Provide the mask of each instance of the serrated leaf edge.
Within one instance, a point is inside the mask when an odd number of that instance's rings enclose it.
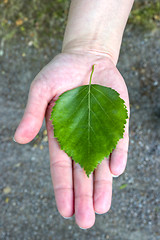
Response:
[[[123,102],[123,106],[126,110],[126,118],[124,122],[123,125],[122,133],[122,137],[118,138],[116,142],[113,147],[109,150],[108,151],[108,155],[106,152],[106,154],[101,160],[97,161],[97,163],[95,167],[91,169],[93,169],[93,170],[89,172],[85,170],[84,166],[75,160],[73,155],[72,152],[68,151],[63,145],[56,135],[56,131],[54,129],[54,138],[56,138],[60,146],[61,150],[65,151],[70,158],[71,156],[72,160],[73,160],[81,166],[81,168],[83,168],[87,175],[89,178],[89,176],[98,166],[104,159],[105,158],[109,157],[109,156],[116,147],[118,143],[119,140],[122,139],[125,131],[125,125],[127,121],[126,120],[127,118],[128,120],[128,112],[127,108],[125,104],[125,101],[121,98],[120,97],[120,95],[116,90],[109,87],[106,88],[113,90],[117,94],[122,101]],[[58,102],[59,102],[61,98],[64,94],[69,92],[70,91],[74,90],[76,88],[72,89],[71,89],[65,92],[60,95],[52,109],[51,116],[51,117],[52,118],[48,119],[52,121],[53,128],[54,126],[53,120],[54,116],[54,111],[56,111],[56,106]],[[93,85],[103,86],[104,85],[92,84]],[[88,85],[82,85],[85,86],[90,86]],[[80,87],[82,87],[81,85]],[[104,87],[106,87],[105,85]]]

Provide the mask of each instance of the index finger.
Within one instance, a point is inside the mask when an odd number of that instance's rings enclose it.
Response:
[[[46,125],[47,129],[49,146],[50,160],[50,166],[51,174],[53,185],[55,196],[55,198],[58,210],[63,217],[67,218],[71,217],[74,213],[73,192],[72,168],[72,161],[65,152],[61,150],[57,141],[54,137],[52,124],[50,120],[51,111],[53,106],[53,104],[52,104],[48,106],[46,114]]]

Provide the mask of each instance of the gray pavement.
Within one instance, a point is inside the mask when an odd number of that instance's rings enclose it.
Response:
[[[131,108],[130,131],[130,144],[128,162],[126,170],[124,174],[118,178],[114,179],[113,188],[113,198],[111,210],[106,215],[96,215],[96,222],[93,228],[89,230],[81,230],[76,226],[74,217],[68,220],[63,219],[59,214],[56,208],[50,175],[49,162],[48,146],[44,124],[37,138],[27,145],[18,145],[12,141],[13,134],[23,114],[27,98],[30,83],[34,77],[46,63],[50,61],[60,50],[61,42],[56,40],[52,49],[49,48],[37,49],[32,46],[28,46],[22,38],[16,43],[5,45],[3,56],[0,57],[0,160],[0,240],[60,240],[64,239],[81,240],[102,240],[106,239],[117,240],[156,240],[160,239],[160,155],[160,63],[160,32],[156,30],[146,32],[136,31],[128,26],[125,32],[118,67],[125,79],[129,89]]]

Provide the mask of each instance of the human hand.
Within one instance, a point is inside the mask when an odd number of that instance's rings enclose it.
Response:
[[[117,176],[123,173],[126,165],[128,145],[128,122],[127,120],[126,128],[123,139],[119,140],[117,147],[112,153],[109,159],[104,159],[94,172],[88,178],[83,169],[69,158],[65,152],[61,150],[53,134],[53,127],[50,120],[52,108],[59,95],[66,91],[82,85],[89,84],[89,79],[93,63],[95,65],[95,69],[92,80],[92,84],[98,84],[112,88],[119,92],[122,99],[123,97],[129,112],[129,104],[127,88],[122,77],[109,57],[104,54],[86,53],[82,54],[76,53],[63,53],[56,56],[49,64],[44,67],[31,84],[28,100],[24,115],[15,133],[14,137],[16,142],[23,144],[30,142],[38,133],[42,125],[43,120],[45,115],[48,135],[50,158],[51,173],[54,189],[57,207],[61,215],[67,218],[75,214],[76,223],[82,228],[89,228],[93,226],[95,219],[95,212],[101,214],[106,213],[109,209],[111,204],[112,188],[112,174]]]

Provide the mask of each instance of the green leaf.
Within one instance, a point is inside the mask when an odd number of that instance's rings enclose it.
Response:
[[[91,84],[91,80],[94,69],[94,66],[93,66],[89,85],[81,86],[63,93],[56,102],[51,114],[51,119],[54,126],[54,136],[58,141],[62,150],[63,150],[77,163],[83,168],[88,176],[90,175],[101,161],[111,153],[116,146],[119,139],[123,137],[124,129],[127,117],[127,110],[123,100],[119,97],[119,93],[112,89],[107,87],[95,84]]]
[[[120,186],[120,190],[125,189],[127,186],[127,184],[123,184]]]

